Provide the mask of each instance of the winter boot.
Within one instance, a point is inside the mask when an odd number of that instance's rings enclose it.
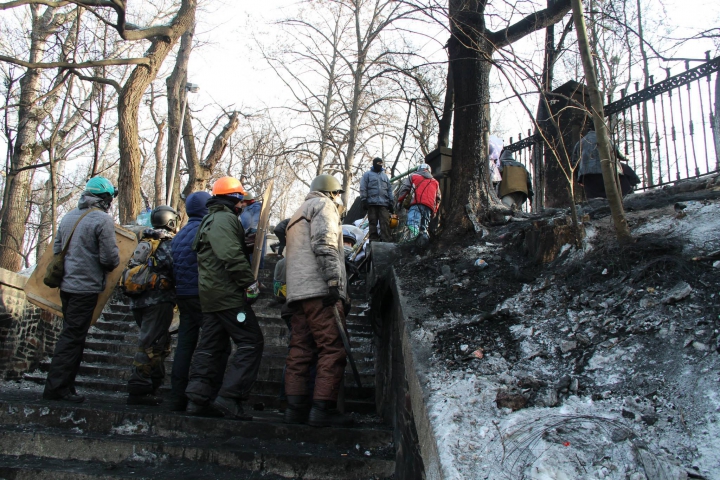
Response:
[[[64,395],[58,395],[47,393],[43,393],[43,399],[50,400],[60,401],[74,403],[84,403],[85,397],[76,393],[72,391]]]
[[[242,420],[252,420],[253,416],[245,414],[245,413],[240,400],[237,399],[218,396],[213,403],[213,407],[222,413],[227,418]]]
[[[162,403],[163,399],[160,397],[152,394],[136,395],[130,394],[127,399],[127,405],[135,405],[156,406]]]
[[[187,403],[186,413],[193,416],[208,417],[224,417],[223,413],[217,410],[212,404],[206,405],[202,405],[189,400]]]
[[[326,427],[330,426],[335,427],[347,427],[352,426],[354,422],[353,419],[339,412],[336,408],[336,402],[323,400],[314,400],[309,414],[308,425],[319,427]]]
[[[287,401],[288,405],[285,411],[285,415],[284,422],[290,424],[302,424],[307,423],[310,410],[310,401],[309,396],[303,395],[287,395]]]

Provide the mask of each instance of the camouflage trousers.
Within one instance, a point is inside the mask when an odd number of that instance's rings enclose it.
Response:
[[[165,376],[165,361],[171,350],[171,337],[168,331],[173,318],[174,304],[165,302],[159,304],[141,308],[133,309],[134,318],[140,329],[138,345],[134,358],[130,377],[128,381],[128,394],[133,395],[152,394],[161,386]]]

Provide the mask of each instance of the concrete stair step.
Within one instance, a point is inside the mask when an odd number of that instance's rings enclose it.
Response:
[[[264,441],[279,439],[296,443],[315,444],[329,444],[341,450],[354,449],[358,445],[364,450],[382,450],[393,442],[393,431],[379,424],[377,417],[367,417],[360,415],[353,415],[357,425],[350,428],[329,428],[319,429],[305,425],[290,425],[283,423],[283,414],[271,411],[247,411],[254,416],[254,421],[237,421],[220,418],[194,417],[181,412],[170,412],[167,406],[147,407],[125,405],[125,396],[92,395],[82,404],[76,405],[63,402],[48,401],[26,393],[20,395],[0,395],[0,425],[38,425],[44,427],[71,430],[78,428],[87,433],[130,436],[153,435],[165,438],[222,438],[239,437]]]
[[[251,471],[185,460],[150,465],[140,461],[126,461],[118,463],[90,462],[67,459],[59,460],[29,455],[16,456],[0,455],[0,478],[18,480],[99,480],[122,479],[147,480],[173,480],[182,479],[205,480],[216,480],[220,478],[231,478],[241,480],[257,479],[258,475]],[[263,480],[283,480],[289,477],[268,474],[262,476]]]
[[[79,374],[88,377],[101,377],[123,381],[129,380],[131,373],[131,367],[132,360],[124,365],[96,363],[82,363],[79,369]],[[283,378],[283,370],[282,366],[278,366],[274,367],[266,364],[261,364],[258,374],[257,380],[262,381],[277,382],[279,385]],[[363,385],[372,386],[374,383],[374,372],[371,368],[370,370],[359,370]],[[354,379],[350,367],[346,367],[346,371],[345,380],[346,384],[354,385]],[[50,361],[40,363],[41,371],[48,373],[50,366]],[[166,362],[166,373],[170,371],[172,367],[172,362]]]
[[[89,334],[86,343],[86,348],[96,351],[115,353],[121,353],[127,355],[134,355],[137,349],[138,336],[127,334],[102,333],[98,334]],[[350,341],[351,348],[353,349],[353,353],[358,352],[358,356],[363,356],[372,355],[373,347],[371,339],[366,337],[357,337],[353,336]],[[276,351],[283,348],[286,354],[288,343],[287,336],[265,336],[265,344],[264,351],[271,347],[278,347],[271,350]],[[174,352],[176,345],[176,340],[172,340],[172,349]],[[359,355],[361,351],[365,355]]]
[[[136,344],[123,342],[87,339],[85,352],[112,354],[118,354],[126,356],[134,356],[137,348]],[[373,351],[370,344],[366,344],[364,349],[357,349],[353,351],[356,362],[374,362]],[[268,345],[266,344],[263,351],[263,355],[281,356],[285,357],[288,351],[287,344],[279,345]],[[175,349],[173,344],[173,353]]]
[[[130,371],[129,367],[125,369],[121,368],[114,369],[119,377],[113,377],[94,375],[87,375],[81,372],[76,379],[76,386],[81,388],[107,392],[127,392],[127,377]],[[374,401],[374,384],[364,384],[362,389],[356,386],[352,376],[346,370],[345,384],[346,399],[370,401]],[[250,395],[259,395],[264,397],[277,397],[281,389],[281,381],[257,380],[254,384]],[[43,366],[44,371],[24,374],[23,378],[44,386],[46,376],[47,366]],[[169,392],[171,388],[167,379],[165,384],[160,387],[161,392]]]
[[[128,366],[132,364],[133,359],[133,355],[124,355],[101,352],[90,351],[86,349],[83,355],[83,362],[93,364],[113,365]],[[264,351],[262,366],[266,366],[269,368],[282,368],[286,363],[286,358],[287,348],[284,348],[282,353],[274,354]],[[359,371],[365,371],[374,369],[374,363],[371,358],[365,358],[364,356],[362,360],[356,358],[356,363]],[[168,358],[165,363],[167,373],[171,371],[174,355],[174,351]]]
[[[5,425],[0,428],[0,451],[13,456],[32,455],[59,460],[77,460],[89,462],[119,463],[132,459],[148,459],[150,463],[190,459],[218,465],[295,478],[332,479],[380,477],[387,478],[393,475],[396,464],[389,454],[366,457],[353,449],[336,449],[328,444],[320,446],[277,441],[264,442],[259,440],[236,437],[221,439],[209,439],[185,438],[171,439],[154,436],[138,436],[104,435],[85,432],[79,427],[74,432],[69,430],[22,425]]]

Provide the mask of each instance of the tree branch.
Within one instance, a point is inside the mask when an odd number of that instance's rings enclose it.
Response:
[[[571,9],[571,4],[570,0],[558,0],[546,9],[540,10],[529,15],[503,30],[488,33],[488,37],[497,49],[507,46],[522,38],[532,32],[545,28],[550,25],[559,22]]]
[[[0,10],[4,10],[21,6],[31,4],[36,4],[45,5],[51,7],[60,7],[65,6],[71,3],[70,1],[65,1],[63,0],[59,1],[43,0],[16,0],[10,2],[0,3]]]
[[[86,76],[79,73],[73,69],[69,69],[68,71],[76,76],[80,79],[86,81],[103,84],[110,85],[116,90],[118,94],[121,92],[121,87],[118,82],[114,80],[101,77],[93,76]]]
[[[33,69],[62,68],[72,69],[83,68],[89,68],[101,66],[128,65],[139,65],[150,66],[150,60],[146,57],[119,59],[109,59],[88,61],[79,63],[67,62],[28,62],[3,55],[0,55],[0,61],[15,64],[26,68]]]

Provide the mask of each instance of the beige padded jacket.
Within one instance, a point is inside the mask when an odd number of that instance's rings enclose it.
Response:
[[[342,300],[346,299],[346,276],[342,244],[342,233],[339,213],[333,201],[321,192],[310,192],[302,205],[290,219],[286,232],[287,237],[286,258],[287,302],[323,297],[327,295],[330,286],[338,286]]]

